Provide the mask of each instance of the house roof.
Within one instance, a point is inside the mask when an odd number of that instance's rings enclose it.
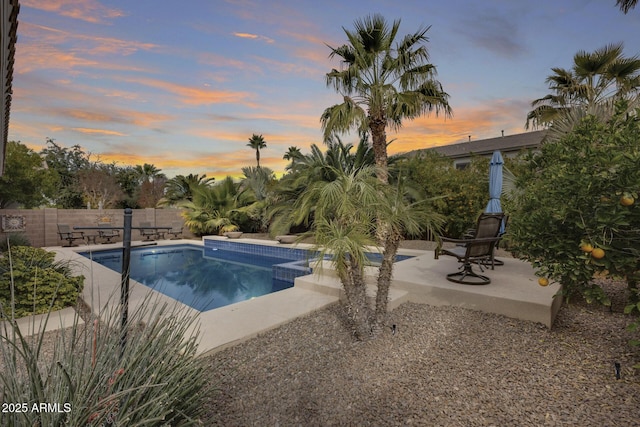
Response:
[[[429,149],[437,152],[452,159],[463,158],[473,155],[491,155],[494,151],[498,150],[504,153],[517,152],[528,149],[537,148],[540,146],[541,142],[547,131],[541,130],[517,134],[486,139],[453,144],[435,147]]]
[[[0,0],[0,81],[2,110],[0,116],[0,176],[3,173],[8,135],[10,111],[12,96],[12,88],[13,72],[15,53],[15,46],[17,39],[17,30],[18,22],[17,18],[20,6],[18,0]]]

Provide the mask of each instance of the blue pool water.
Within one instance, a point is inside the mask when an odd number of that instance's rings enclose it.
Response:
[[[205,311],[292,287],[294,276],[290,280],[274,278],[274,266],[284,265],[299,262],[299,260],[270,257],[192,245],[137,247],[131,250],[130,275],[132,279],[201,311]],[[122,249],[81,254],[119,273],[122,271]],[[301,266],[292,265],[302,274],[308,274],[310,270]]]

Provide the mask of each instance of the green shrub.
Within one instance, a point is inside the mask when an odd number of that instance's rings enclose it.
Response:
[[[422,189],[424,199],[431,199],[430,209],[446,218],[442,231],[443,236],[458,238],[475,225],[479,214],[484,211],[489,199],[488,186],[488,177],[489,159],[474,157],[469,165],[464,169],[456,169],[450,159],[436,153],[428,151],[398,162],[394,167],[400,175],[405,176],[412,182],[413,186]]]
[[[182,309],[174,308],[147,297],[136,311],[129,313],[126,346],[122,347],[121,320],[118,302],[106,304],[111,308],[103,311],[97,319],[82,324],[77,316],[72,327],[59,331],[55,344],[49,354],[45,353],[43,343],[46,335],[41,333],[33,338],[26,338],[7,321],[0,336],[0,366],[1,394],[4,402],[26,402],[29,410],[22,413],[0,413],[0,426],[128,426],[132,425],[169,426],[202,425],[198,418],[202,410],[206,384],[205,359],[196,357],[198,329],[193,326],[196,316]],[[58,403],[59,411],[32,411],[32,405],[38,402]]]
[[[25,246],[14,246],[0,258],[0,317],[20,317],[33,314],[40,314],[74,305],[85,281],[83,276],[73,276],[67,264],[54,262],[55,254],[42,249]]]
[[[0,252],[7,252],[9,247],[20,246],[31,246],[31,243],[25,234],[19,233],[6,233],[6,239],[0,241]]]

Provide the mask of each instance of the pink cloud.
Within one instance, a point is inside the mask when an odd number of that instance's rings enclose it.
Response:
[[[145,43],[105,37],[96,37],[73,33],[27,22],[20,22],[20,36],[16,53],[17,71],[22,74],[39,69],[60,69],[76,73],[78,68],[89,68],[111,70],[142,71],[149,71],[137,66],[123,65],[120,61],[116,62],[109,60],[95,58],[105,54],[130,55],[140,50],[149,51],[159,49],[158,45],[151,43]],[[61,46],[71,41],[75,44],[73,50],[57,46]]]
[[[235,37],[242,38],[257,40],[263,41],[270,44],[275,42],[274,41],[274,40],[266,36],[249,33],[237,32],[232,33]]]
[[[122,80],[160,89],[179,96],[184,104],[191,105],[203,105],[223,103],[236,104],[241,104],[247,106],[253,107],[256,105],[247,100],[252,97],[252,94],[245,92],[221,90],[210,90],[212,89],[177,84],[161,80],[148,78],[122,78]]]
[[[59,14],[60,15],[93,23],[104,23],[108,20],[124,16],[124,13],[120,10],[106,7],[96,0],[21,0],[22,6]]]
[[[74,127],[76,128],[71,128],[71,130],[82,133],[87,134],[97,135],[116,136],[127,136],[123,133],[111,130],[104,129],[100,129],[86,128]]]

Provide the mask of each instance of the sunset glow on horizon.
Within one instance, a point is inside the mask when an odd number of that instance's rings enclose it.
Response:
[[[239,176],[243,166],[255,166],[255,152],[246,145],[252,134],[262,134],[268,146],[261,151],[261,163],[281,175],[287,163],[282,157],[291,145],[308,154],[311,144],[323,145],[320,117],[324,109],[341,101],[341,96],[325,85],[325,74],[341,64],[329,59],[329,46],[338,47],[347,41],[342,27],[352,30],[354,20],[378,12],[389,20],[402,19],[397,40],[423,26],[432,26],[427,33],[431,63],[437,67],[437,77],[450,97],[453,117],[430,115],[404,122],[399,132],[387,131],[390,154],[441,145],[525,132],[524,124],[532,101],[549,93],[545,81],[552,67],[570,68],[574,54],[580,50],[592,51],[610,43],[624,42],[626,56],[640,55],[640,10],[623,15],[612,0],[595,1],[571,0],[520,2],[455,0],[443,1],[307,1],[191,0],[187,2],[102,0],[21,0],[8,140],[20,141],[36,151],[45,147],[47,137],[66,147],[79,145],[94,158],[123,165],[152,164],[170,177],[180,174],[205,174],[210,177]],[[355,135],[344,135],[342,141],[357,144]]]

